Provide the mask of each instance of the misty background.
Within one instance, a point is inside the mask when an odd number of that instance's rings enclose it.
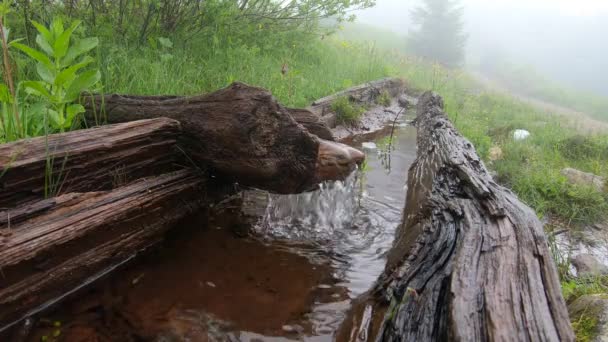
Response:
[[[564,85],[608,97],[608,15],[608,1],[600,0],[463,0],[459,2],[464,8],[465,31],[469,35],[466,47],[466,68],[488,74],[489,69],[511,72],[514,67],[522,74],[538,73],[537,77],[546,78]],[[362,23],[387,29],[406,36],[412,27],[410,11],[422,2],[418,0],[377,0],[377,6],[357,13],[357,20]],[[403,45],[407,44],[404,37]]]

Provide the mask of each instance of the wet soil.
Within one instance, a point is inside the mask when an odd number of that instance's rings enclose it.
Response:
[[[305,256],[292,252],[287,245],[268,246],[259,241],[238,237],[230,230],[211,227],[199,227],[193,226],[173,237],[159,250],[145,257],[137,263],[104,280],[40,320],[28,341],[112,341],[187,340],[196,341],[241,339],[242,331],[271,336],[289,336],[311,330],[304,318],[314,302],[325,296],[340,297],[346,294],[335,293],[335,287],[327,285],[334,283],[330,266],[318,258],[314,262]],[[334,293],[327,292],[330,287]]]

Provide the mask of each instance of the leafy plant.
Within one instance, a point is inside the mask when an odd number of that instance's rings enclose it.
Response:
[[[34,49],[17,41],[10,42],[10,46],[15,47],[37,62],[36,71],[40,81],[25,81],[21,83],[27,92],[42,98],[46,106],[43,113],[49,116],[49,122],[53,128],[63,131],[74,126],[76,117],[85,111],[83,106],[75,102],[82,92],[93,89],[98,83],[101,77],[99,70],[93,69],[84,70],[95,60],[86,54],[98,45],[98,39],[94,37],[80,39],[72,44],[71,40],[74,32],[80,24],[80,21],[75,21],[66,30],[61,19],[55,19],[48,28],[39,23],[32,21],[39,33],[36,37],[36,42],[41,50]]]
[[[362,115],[365,111],[364,108],[351,102],[348,97],[342,97],[337,98],[332,104],[331,108],[336,114],[336,119],[338,123],[353,125],[357,124],[360,120]]]
[[[376,104],[386,107],[390,106],[391,104],[391,97],[388,91],[384,90],[377,96],[375,100]]]
[[[6,15],[11,12],[10,1],[4,0],[0,5],[0,33],[2,49],[3,73],[4,80],[8,85],[0,83],[0,101],[2,104],[2,110],[0,113],[0,136],[5,140],[14,140],[20,138],[23,133],[16,97],[16,93],[14,83],[7,42],[9,34],[9,30],[4,25]]]

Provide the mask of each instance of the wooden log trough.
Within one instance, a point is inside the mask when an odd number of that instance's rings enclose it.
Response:
[[[135,258],[140,253],[161,242],[167,230],[175,228],[192,213],[201,212],[235,192],[234,183],[280,193],[305,192],[320,181],[344,178],[363,158],[363,153],[334,141],[354,141],[356,136],[374,131],[369,127],[345,127],[329,124],[331,97],[317,102],[307,110],[284,108],[264,89],[236,83],[215,93],[193,97],[108,95],[87,97],[85,102],[89,124],[101,117],[112,125],[0,145],[0,337],[8,329]],[[493,181],[470,143],[457,132],[444,114],[441,97],[426,92],[417,104],[418,158],[409,171],[407,205],[386,269],[374,289],[360,298],[336,337],[340,341],[542,341],[574,340],[555,267],[539,219],[513,194]],[[401,81],[387,78],[339,94],[368,101],[385,89],[394,97],[405,89]],[[377,111],[375,121],[385,124],[396,115],[396,107],[389,112]]]
[[[187,98],[170,97],[148,98],[111,95],[104,99],[97,97],[88,98],[91,109],[97,99],[107,105],[108,121],[115,124],[0,145],[0,334],[25,318],[56,303],[59,299],[132,259],[138,254],[161,241],[166,231],[178,226],[182,219],[205,210],[235,191],[234,182],[275,192],[288,193],[305,191],[319,182],[345,177],[363,160],[364,154],[351,147],[317,137],[293,119],[289,110],[280,105],[266,90],[236,83],[215,93]]]

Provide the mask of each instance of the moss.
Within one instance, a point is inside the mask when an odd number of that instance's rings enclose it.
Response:
[[[334,101],[331,106],[332,110],[336,113],[336,121],[340,124],[344,124],[353,125],[357,124],[360,120],[362,115],[366,110],[362,107],[353,103],[346,97],[340,97]]]
[[[598,333],[598,319],[596,316],[585,313],[576,318],[572,316],[572,327],[576,337],[576,342],[591,342]]]

